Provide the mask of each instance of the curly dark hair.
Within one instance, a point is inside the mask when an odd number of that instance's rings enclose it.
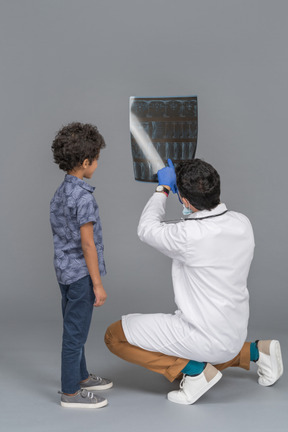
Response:
[[[93,160],[99,158],[100,150],[106,146],[105,142],[102,136],[99,132],[96,126],[89,124],[85,124],[78,122],[73,122],[61,128],[57,133],[51,147],[53,152],[54,162],[59,165],[59,168],[67,172],[77,167],[81,166],[85,159],[88,159],[90,164],[94,161]]]
[[[179,192],[182,197],[187,199],[192,206],[199,210],[210,210],[216,207],[220,202],[220,176],[213,166],[202,160],[198,159],[179,162],[175,170],[176,171],[177,185]]]

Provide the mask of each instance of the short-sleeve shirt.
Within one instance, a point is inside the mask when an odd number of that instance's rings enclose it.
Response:
[[[54,265],[58,282],[65,285],[68,285],[88,275],[89,273],[82,250],[81,242],[80,227],[85,224],[91,222],[93,223],[93,234],[98,256],[98,264],[101,277],[106,274],[106,270],[104,258],[104,251],[101,222],[99,214],[99,209],[93,194],[95,188],[84,181],[74,176],[67,174],[63,182],[55,193],[50,204],[50,221],[53,234],[54,246]]]

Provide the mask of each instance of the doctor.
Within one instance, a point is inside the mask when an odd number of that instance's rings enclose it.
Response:
[[[249,370],[251,360],[258,364],[259,384],[266,386],[273,384],[284,373],[279,340],[259,341],[252,343],[245,343],[249,316],[249,294],[247,288],[247,279],[254,250],[254,239],[251,225],[247,217],[242,214],[228,210],[225,204],[220,202],[220,176],[210,164],[198,159],[179,163],[175,171],[172,161],[168,160],[168,166],[158,171],[159,185],[142,212],[138,228],[138,236],[144,242],[158,250],[172,259],[172,277],[177,311],[173,314],[128,314],[108,328],[105,337],[105,341],[109,349],[118,356],[130,362],[135,363],[162,374],[171,382],[178,377],[183,375],[179,390],[168,392],[168,399],[173,402],[183,404],[192,404],[220,380],[222,376],[220,371],[230,366],[237,366]],[[166,204],[170,191],[178,194],[183,206],[183,214],[188,217],[178,222],[168,224],[164,222]]]

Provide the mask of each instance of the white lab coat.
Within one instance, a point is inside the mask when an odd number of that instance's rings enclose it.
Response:
[[[187,220],[169,224],[163,222],[167,198],[164,193],[154,193],[143,210],[138,227],[139,238],[172,259],[172,277],[177,311],[173,314],[130,314],[122,317],[122,323],[125,335],[129,343],[150,351],[161,352],[165,354],[198,361],[205,361],[213,364],[222,363],[230,360],[237,355],[246,339],[249,314],[249,294],[247,288],[247,278],[254,251],[254,238],[251,225],[247,217],[237,212],[229,211],[222,215],[227,209],[223,203],[210,211],[206,210],[193,213]],[[212,218],[200,219],[208,216],[217,216]]]

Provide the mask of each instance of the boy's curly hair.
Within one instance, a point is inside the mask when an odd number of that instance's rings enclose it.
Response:
[[[93,160],[99,158],[100,150],[106,146],[105,142],[97,127],[91,124],[85,124],[78,122],[73,122],[61,128],[57,133],[51,147],[53,152],[54,162],[59,165],[59,168],[67,172],[77,167],[81,166],[85,159],[88,159],[90,164],[94,161]]]
[[[176,171],[177,187],[182,197],[187,199],[189,203],[199,210],[210,210],[216,207],[220,202],[220,176],[213,166],[202,160],[198,159],[183,161],[178,164],[175,170]]]

